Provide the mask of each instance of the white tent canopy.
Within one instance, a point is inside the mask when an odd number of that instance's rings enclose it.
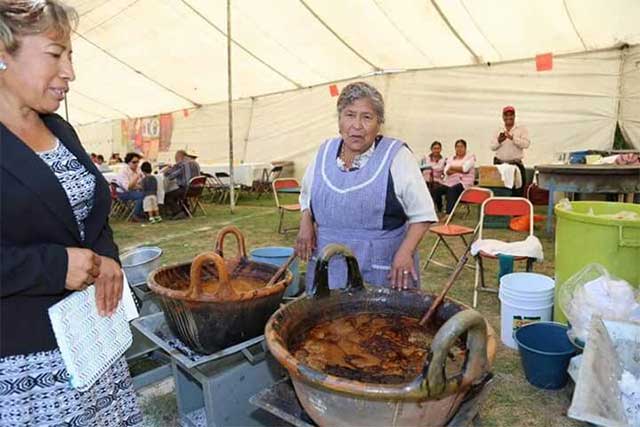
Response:
[[[232,0],[233,81],[240,160],[298,159],[336,131],[335,102],[324,84],[369,75],[386,97],[389,118],[386,131],[420,147],[433,139],[450,140],[461,137],[483,145],[498,123],[500,106],[514,103],[536,139],[531,151],[532,160],[549,160],[551,146],[602,148],[610,146],[616,121],[620,121],[625,135],[637,143],[640,138],[640,53],[640,3],[636,0],[366,0]],[[88,147],[120,144],[118,123],[108,121],[196,108],[188,117],[175,113],[172,150],[182,145],[194,148],[210,162],[226,158],[218,143],[226,141],[225,105],[214,105],[226,101],[226,0],[70,0],[82,16],[73,42],[77,77],[69,96],[69,117],[79,128]],[[536,72],[533,56],[548,52],[554,54],[553,70]],[[265,151],[264,143],[279,143]]]

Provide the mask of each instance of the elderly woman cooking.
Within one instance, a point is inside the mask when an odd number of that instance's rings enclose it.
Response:
[[[337,102],[340,137],[329,139],[321,146],[314,160],[308,167],[303,179],[300,200],[302,215],[296,250],[303,260],[309,260],[307,271],[307,290],[314,282],[315,258],[328,243],[339,243],[348,246],[357,258],[365,281],[373,285],[401,288],[420,287],[417,248],[430,222],[437,221],[432,201],[416,160],[405,144],[399,140],[382,136],[380,132],[384,119],[384,102],[378,90],[363,81],[347,85],[342,91]],[[330,288],[343,287],[346,282],[346,264],[336,259],[331,261],[329,282]]]
[[[75,77],[71,59],[71,33],[76,13],[56,0],[6,0],[0,2],[0,227],[2,254],[0,262],[0,426],[137,426],[143,423],[125,358],[117,359],[89,390],[80,392],[72,387],[48,317],[48,308],[75,292],[94,285],[98,312],[103,316],[111,315],[116,309],[122,296],[123,278],[118,258],[118,250],[108,223],[110,200],[108,185],[85,151],[71,125],[55,114]]]

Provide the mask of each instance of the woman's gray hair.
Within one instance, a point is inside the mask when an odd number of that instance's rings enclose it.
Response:
[[[78,22],[78,14],[74,9],[57,0],[6,0],[0,2],[0,40],[4,45],[5,50],[9,53],[15,52],[19,47],[19,37],[28,35],[43,34],[51,35],[55,40],[67,40]]]
[[[355,82],[349,84],[342,89],[337,101],[337,108],[339,116],[343,110],[354,102],[359,99],[369,99],[371,102],[376,113],[379,123],[384,123],[385,119],[384,110],[384,101],[380,92],[373,86],[365,82]]]

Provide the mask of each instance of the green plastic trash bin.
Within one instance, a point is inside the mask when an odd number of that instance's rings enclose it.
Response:
[[[637,288],[640,284],[640,220],[624,220],[601,216],[617,214],[624,211],[637,213],[640,217],[640,205],[636,204],[604,202],[586,201],[582,202],[571,202],[572,210],[565,210],[556,205],[555,212],[557,218],[555,252],[556,302],[559,289],[565,281],[588,264],[594,262],[602,264],[610,273],[625,280]],[[554,320],[561,322],[567,322],[557,303],[554,309]]]

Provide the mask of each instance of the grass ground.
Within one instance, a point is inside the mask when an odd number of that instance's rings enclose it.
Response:
[[[113,226],[116,240],[122,252],[137,245],[158,245],[164,250],[163,260],[165,264],[189,260],[202,251],[212,250],[218,230],[227,224],[233,224],[240,228],[245,235],[248,249],[260,246],[292,246],[295,239],[295,231],[283,236],[276,232],[278,218],[273,200],[266,195],[259,199],[245,195],[240,201],[235,213],[231,214],[228,207],[214,204],[205,204],[206,215],[200,214],[192,219],[179,221],[166,221],[155,225],[114,222]],[[582,424],[565,417],[571,399],[572,385],[558,391],[543,391],[529,385],[524,376],[517,352],[499,344],[493,371],[497,376],[497,381],[480,414],[481,426],[534,426],[538,427],[577,426]],[[147,400],[143,406],[148,418],[148,425],[170,426],[174,420],[175,402],[171,396],[162,396]],[[486,316],[499,336],[500,318],[499,302],[495,294],[482,293],[480,297],[479,310]],[[544,262],[535,264],[534,271],[551,276],[554,272],[554,242],[542,231],[542,227],[536,227],[536,234],[543,242],[545,258]],[[473,271],[469,269],[463,272],[450,292],[450,296],[465,303],[472,304]],[[432,265],[422,277],[423,288],[431,292],[438,292],[444,284],[449,274],[448,270]],[[421,259],[425,259],[434,241],[433,236],[428,234],[420,247]],[[496,284],[497,264],[489,262],[486,267],[488,283]],[[488,237],[501,238],[510,232],[504,230],[489,230]],[[287,226],[296,225],[296,214],[286,215]],[[466,219],[462,218],[456,222],[471,224],[476,213],[472,212]],[[463,246],[455,241],[453,247],[459,254]],[[235,245],[230,241],[225,253],[231,252]],[[441,258],[447,255],[443,249],[437,253]],[[524,269],[524,264],[516,266],[519,271]]]

